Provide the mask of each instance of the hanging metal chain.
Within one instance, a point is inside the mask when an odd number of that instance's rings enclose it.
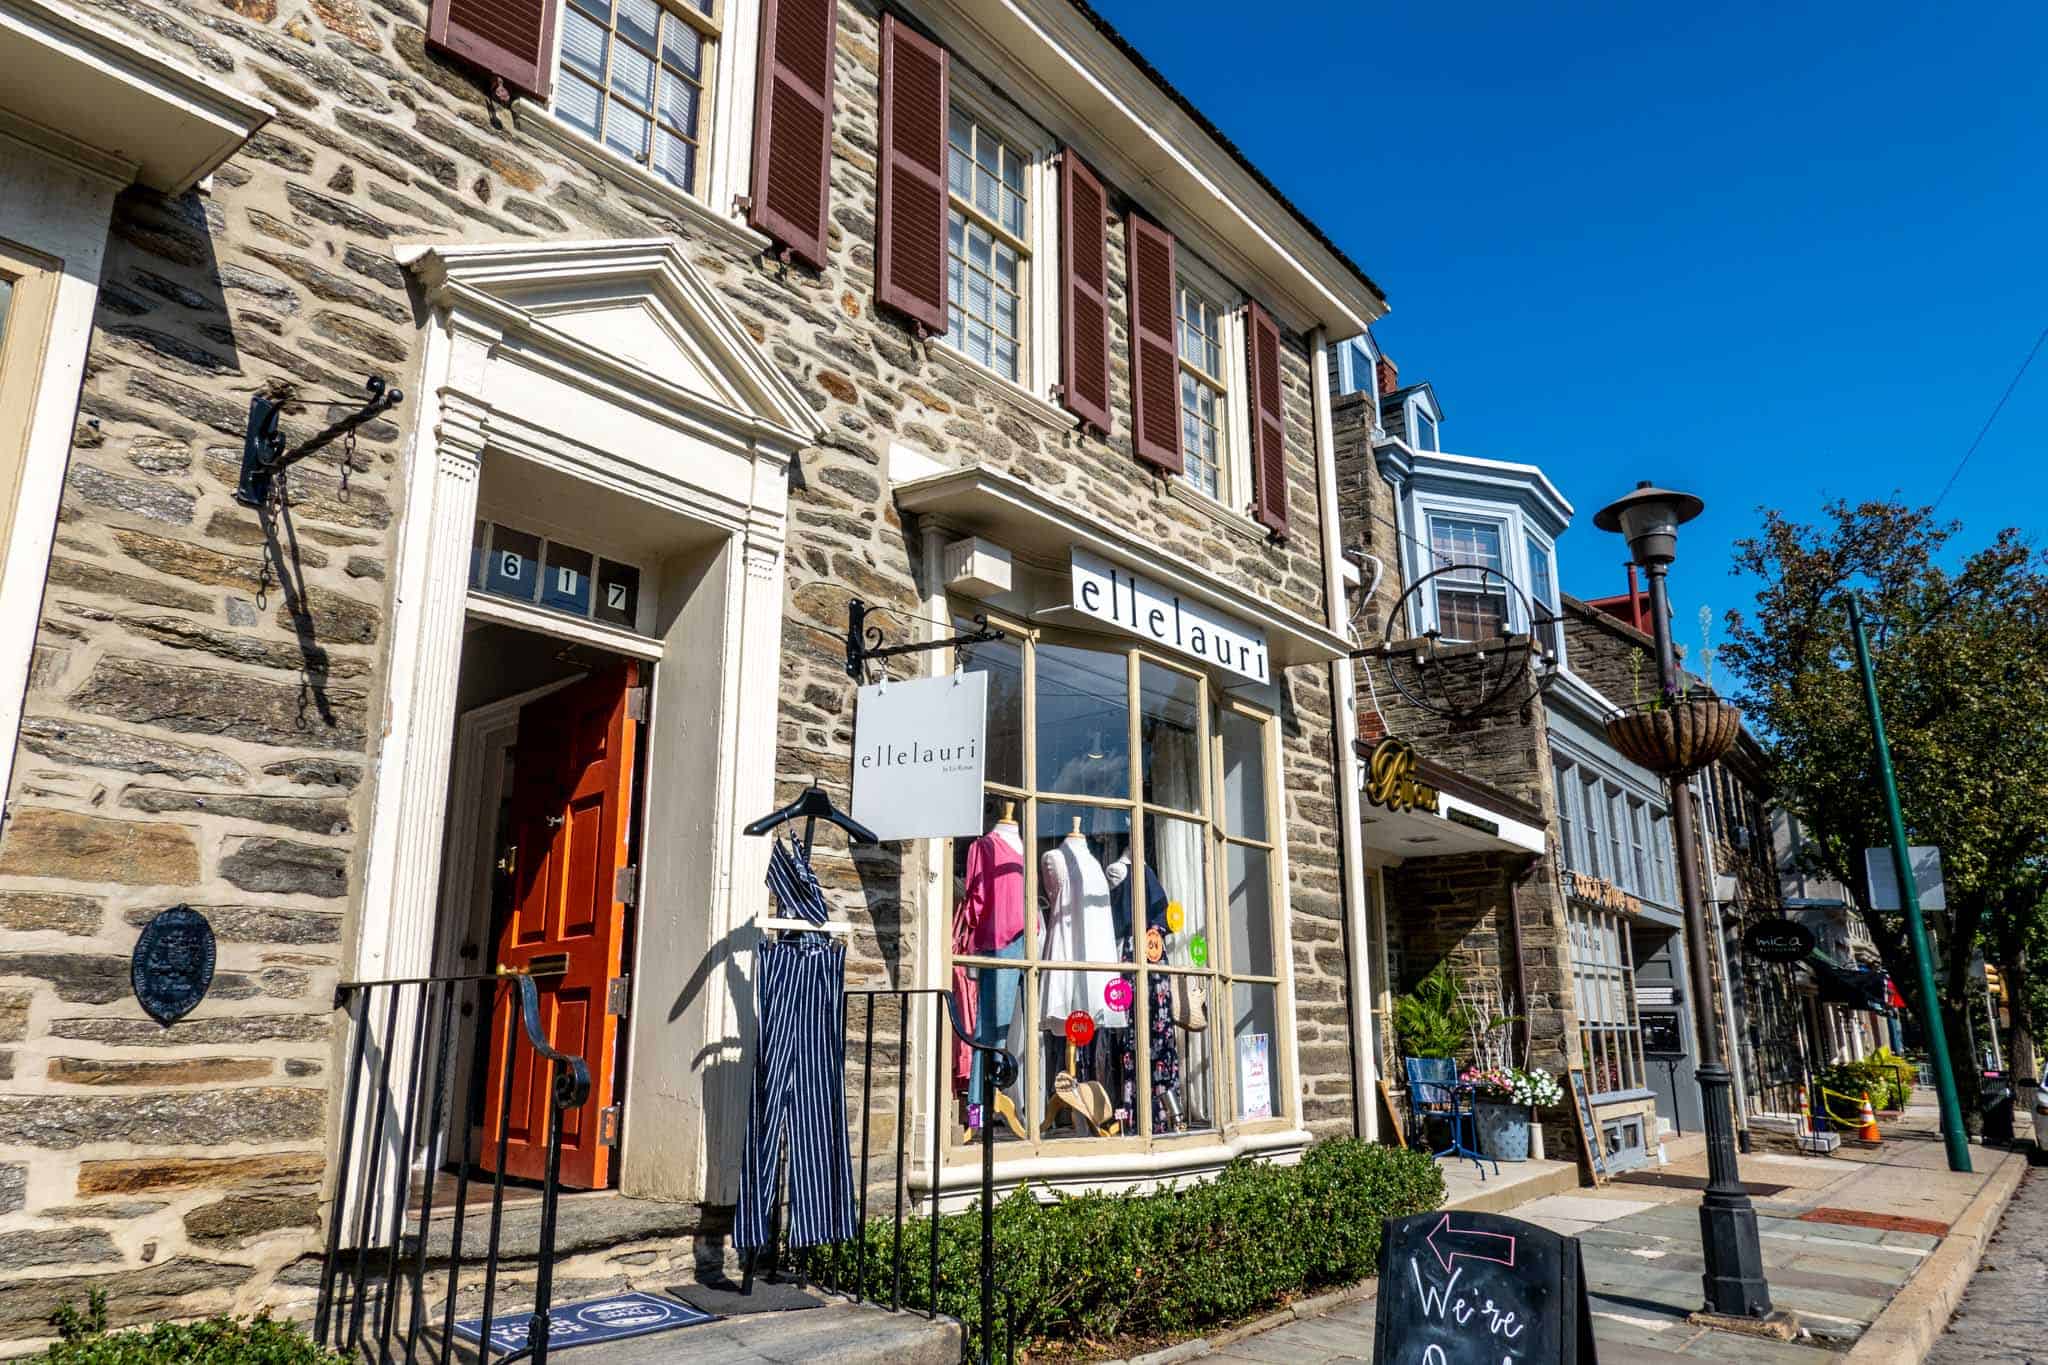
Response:
[[[350,497],[351,476],[357,441],[356,429],[352,428],[346,434],[344,440],[338,492],[341,500],[346,503]]]

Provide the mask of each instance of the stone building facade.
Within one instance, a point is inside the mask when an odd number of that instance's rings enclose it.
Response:
[[[733,204],[747,188],[760,7],[728,0],[699,32],[714,68],[697,191],[661,179],[434,44],[427,0],[18,0],[254,111],[203,182],[112,194],[0,836],[0,1340],[33,1340],[56,1304],[105,1287],[116,1322],[304,1301],[351,1054],[337,984],[487,966],[491,864],[505,830],[478,823],[476,773],[511,753],[520,709],[605,666],[653,685],[649,755],[635,787],[637,895],[616,1185],[690,1207],[727,1203],[749,1041],[747,965],[767,849],[737,828],[814,782],[847,801],[856,707],[845,663],[848,596],[881,609],[890,642],[931,637],[986,605],[1040,650],[1034,616],[1063,591],[1069,549],[1106,558],[1264,633],[1271,679],[1255,688],[1169,653],[1130,666],[1185,674],[1270,744],[1273,810],[1260,843],[1231,843],[1274,877],[1272,985],[1215,983],[1279,1011],[1259,1047],[1272,1101],[1180,1141],[1038,1142],[1031,1169],[1074,1184],[1125,1182],[1134,1143],[1160,1174],[1200,1172],[1242,1151],[1294,1152],[1313,1134],[1371,1130],[1372,1059],[1358,1057],[1366,969],[1353,750],[1325,353],[1385,307],[1376,288],[1083,5],[1023,5],[1048,23],[1038,48],[970,6],[907,5],[922,37],[947,49],[974,116],[1028,146],[1033,222],[1053,211],[1050,147],[1086,158],[1102,176],[1109,346],[1107,430],[1088,429],[1060,404],[1050,317],[1019,380],[999,376],[876,304],[884,20],[867,0],[835,6],[828,202],[820,267],[789,258]],[[1226,440],[1221,498],[1134,457],[1126,234],[1134,212],[1167,229],[1217,313],[1229,430],[1259,423],[1243,352],[1255,315],[1273,320],[1270,421]],[[851,922],[849,985],[944,986],[955,852],[936,839],[850,850],[828,836],[815,864],[836,912]],[[638,571],[645,601],[561,625],[541,602],[495,603],[488,563],[529,536]],[[219,947],[205,1003],[167,1028],[141,1015],[128,963],[141,926],[180,902],[206,915]],[[282,400],[291,444],[354,412],[370,373],[404,390],[406,401],[289,471],[284,502],[259,512],[235,501],[252,396]],[[1544,1038],[1568,1028],[1544,886],[1522,894]],[[972,600],[948,581],[946,549],[965,536],[1014,553],[1015,583]],[[1547,799],[1507,733],[1469,746],[1502,751],[1496,781],[1535,808]],[[1130,650],[1128,632],[1066,624],[1063,647]],[[1122,102],[1082,100],[1054,53],[1112,83]],[[1023,235],[1049,276],[1059,235],[1045,222]],[[1220,1000],[1207,1065],[1228,1078]],[[897,678],[952,666],[938,652],[898,666]]]

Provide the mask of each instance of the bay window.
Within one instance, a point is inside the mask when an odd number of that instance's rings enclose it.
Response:
[[[1446,640],[1458,642],[1484,641],[1506,634],[1508,619],[1502,527],[1498,522],[1439,514],[1429,517],[1429,543],[1433,569],[1450,569],[1434,581],[1438,629]]]
[[[986,1115],[979,1110],[979,1065],[962,1048],[950,1059],[957,1111],[947,1128],[956,1144],[990,1122],[1001,1142],[1061,1150],[1112,1139],[1168,1139],[1284,1119],[1291,1113],[1289,1023],[1281,976],[1286,955],[1278,861],[1277,737],[1272,715],[1227,696],[1202,674],[1138,647],[1086,636],[1001,626],[1001,640],[957,647],[954,668],[988,676],[986,835],[953,841],[946,977],[972,1036],[1018,1056],[1021,1074]]]

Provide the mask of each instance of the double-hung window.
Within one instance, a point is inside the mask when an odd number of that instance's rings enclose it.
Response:
[[[948,1128],[956,1139],[989,1122],[998,1141],[1059,1149],[1107,1138],[1163,1140],[1291,1119],[1291,1025],[1283,993],[1285,899],[1279,881],[1279,761],[1273,716],[1229,696],[1203,675],[1134,645],[1007,626],[1001,639],[958,648],[955,669],[988,677],[985,804],[988,834],[953,842],[949,976],[964,1025],[978,1041],[1008,1049],[1022,1066],[989,1115],[978,1110],[980,1072],[972,1057],[954,1052],[949,1080],[958,1110]]]
[[[553,98],[553,112],[571,126],[689,193],[699,193],[708,141],[709,94],[714,48],[721,34],[722,0],[567,0],[562,9],[559,69]]]
[[[1434,513],[1428,518],[1432,569],[1447,570],[1434,580],[1438,627],[1444,639],[1456,642],[1480,641],[1498,638],[1507,633],[1508,617],[1502,525],[1498,522]]]
[[[1642,1088],[1644,1071],[1633,979],[1633,955],[1629,923],[1625,916],[1573,902],[1567,906],[1571,964],[1583,1063],[1594,1093],[1609,1093]]]
[[[948,345],[1006,379],[1028,383],[1027,299],[1032,235],[1028,155],[973,111],[955,104],[949,121]]]
[[[1230,503],[1232,469],[1225,339],[1227,329],[1226,308],[1184,276],[1177,283],[1177,309],[1182,437],[1185,476],[1193,487],[1219,502]]]
[[[1557,655],[1561,644],[1559,624],[1556,618],[1558,607],[1551,549],[1532,536],[1525,538],[1529,569],[1529,604],[1534,617],[1530,624],[1530,631],[1547,651]]]

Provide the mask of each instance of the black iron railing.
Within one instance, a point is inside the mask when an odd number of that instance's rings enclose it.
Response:
[[[589,1097],[590,1077],[584,1061],[551,1048],[540,1017],[539,994],[530,975],[506,973],[343,983],[336,1002],[350,1012],[351,1041],[327,1237],[313,1329],[316,1342],[359,1359],[383,1361],[547,1361],[563,1120]],[[535,1270],[526,1340],[494,1356],[492,1333],[506,1255],[528,1255],[528,1247],[504,1248],[506,1173],[516,1072],[527,1049],[529,1066],[551,1068],[544,1176],[539,1184],[540,1222],[530,1250]],[[465,1240],[478,1138],[468,1097],[485,1083],[483,1068],[494,1065],[480,1043],[501,1008],[517,1012],[505,1025],[487,1234],[474,1253]],[[481,1287],[480,1332],[474,1351],[456,1344],[459,1300]],[[436,1223],[440,1171],[453,1165],[452,1212]],[[462,1096],[452,1093],[465,1069],[472,1080]]]
[[[787,1275],[830,1292],[897,1311],[919,1311],[936,1318],[952,1285],[942,1285],[942,1229],[938,1210],[946,1125],[953,1098],[948,1044],[953,1037],[989,1059],[981,1068],[981,1171],[977,1194],[980,1217],[975,1315],[961,1314],[963,1359],[992,1365],[1000,1334],[1002,1359],[1014,1359],[1009,1313],[998,1304],[994,1243],[994,1092],[1015,1082],[1018,1062],[1005,1049],[978,1042],[961,1022],[953,994],[941,989],[881,989],[845,991],[847,1059],[860,1059],[859,1134],[854,1141],[857,1231],[851,1242],[784,1252],[779,1243],[787,1196],[782,1192],[770,1221],[770,1243],[747,1269],[749,1282],[756,1274]],[[933,1049],[927,1206],[922,1227],[905,1228],[913,1205],[906,1182],[909,1166],[909,1052],[927,1009]],[[875,1151],[873,1136],[880,1118],[893,1114],[893,1158]],[[877,1045],[895,1051],[894,1064],[884,1055],[881,1074],[895,1074],[877,1095]],[[876,1203],[885,1192],[890,1202],[885,1212]]]

